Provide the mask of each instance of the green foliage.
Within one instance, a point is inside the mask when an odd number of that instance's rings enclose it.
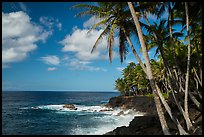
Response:
[[[152,97],[154,97],[153,93],[149,93],[145,94],[145,96],[150,97],[154,98]],[[166,99],[168,98],[168,94],[166,93],[162,93],[162,94],[165,100]]]
[[[150,97],[154,98],[152,97],[154,97],[153,93],[149,93],[145,94],[145,96]]]

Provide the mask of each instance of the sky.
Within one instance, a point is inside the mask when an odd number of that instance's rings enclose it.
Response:
[[[121,70],[127,66],[131,62],[139,63],[137,62],[130,49],[125,61],[121,65],[118,53],[118,39],[116,36],[115,40],[113,56],[113,61],[111,64],[108,58],[107,43],[107,39],[105,38],[100,42],[96,50],[91,54],[91,50],[94,43],[97,38],[102,31],[103,28],[95,29],[89,33],[87,33],[91,26],[99,20],[92,16],[80,17],[74,17],[81,10],[70,8],[75,5],[81,2],[3,2],[2,5],[2,90],[5,91],[115,91],[114,86],[115,80],[122,77],[122,73]],[[143,61],[142,54],[139,50],[139,45],[137,40],[135,37],[131,38],[135,46],[135,47]],[[151,49],[149,53],[150,58],[158,59],[154,57],[155,49]],[[153,16],[149,16],[153,20],[157,19]]]

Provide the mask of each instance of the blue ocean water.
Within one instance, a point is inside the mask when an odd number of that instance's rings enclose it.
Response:
[[[75,135],[79,134],[83,135],[90,134],[103,134],[114,129],[118,126],[126,125],[132,120],[133,116],[119,116],[115,115],[120,111],[113,111],[101,112],[100,110],[104,109],[102,105],[107,103],[111,97],[117,96],[120,94],[117,92],[68,92],[46,91],[42,92],[38,91],[18,91],[14,92],[2,92],[2,134],[5,135]],[[65,104],[73,104],[79,109],[73,110],[64,109],[63,106]]]

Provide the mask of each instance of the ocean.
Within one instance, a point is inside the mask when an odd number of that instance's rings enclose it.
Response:
[[[100,111],[108,109],[102,106],[107,103],[111,97],[117,96],[120,94],[117,92],[71,92],[59,91],[61,92],[53,91],[18,91],[12,92],[6,91],[2,93],[2,134],[5,135],[101,135],[113,130],[114,129],[119,126],[128,126],[130,121],[134,118],[134,114],[128,113],[127,111],[127,115],[117,115],[122,110],[116,109],[112,111]],[[64,104],[74,104],[77,110],[71,110],[63,107]]]

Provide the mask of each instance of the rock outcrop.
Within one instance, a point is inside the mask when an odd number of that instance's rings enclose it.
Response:
[[[65,104],[63,107],[63,108],[67,108],[71,110],[77,110],[77,108],[72,104]]]
[[[153,114],[157,114],[156,109],[153,98],[145,96],[117,96],[119,97],[114,97],[110,98],[109,102],[106,105],[107,107],[116,108],[118,107],[123,109],[125,110],[129,109],[133,109],[137,111],[147,113],[153,115]]]
[[[119,97],[114,97],[109,100],[108,104],[105,105],[108,107],[115,108],[120,107],[118,108],[129,109],[133,109],[137,111],[143,112],[146,114],[143,116],[136,116],[129,124],[129,126],[124,126],[118,127],[112,131],[109,132],[103,135],[163,135],[163,132],[161,126],[156,109],[155,102],[154,104],[154,100],[152,97],[142,96],[128,96],[130,97],[122,96],[117,96]],[[193,131],[189,131],[190,136],[191,135],[202,135],[202,112],[199,112],[195,107],[193,103],[189,101],[189,110],[190,120],[191,118],[193,120],[193,124],[195,128]],[[177,128],[169,116],[168,113],[164,113],[165,117],[167,121],[169,128],[170,131],[172,135],[177,135],[179,134]],[[174,103],[168,102],[171,107],[172,111],[175,115],[180,113],[178,113],[177,105],[176,107]],[[184,121],[182,114],[181,116],[177,116],[181,124],[185,127],[185,119]]]
[[[163,134],[161,128],[160,123],[158,117],[153,115],[152,116],[148,115],[150,116],[139,116],[134,118],[130,123],[128,127],[124,126],[120,127],[118,127],[112,131],[105,134],[106,135],[161,135]]]

